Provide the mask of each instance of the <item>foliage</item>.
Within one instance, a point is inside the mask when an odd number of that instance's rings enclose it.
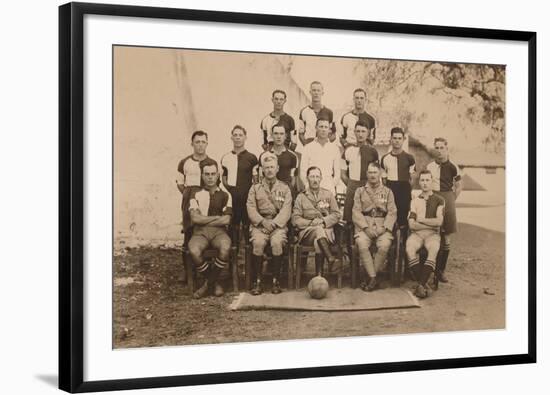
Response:
[[[486,150],[503,153],[505,138],[504,118],[505,114],[505,67],[499,65],[434,62],[423,62],[363,59],[355,65],[355,73],[362,78],[362,82],[369,92],[369,101],[382,110],[390,103],[399,102],[397,120],[406,130],[413,124],[422,125],[422,118],[426,119],[428,114],[411,110],[411,99],[428,101],[432,100],[444,102],[450,111],[458,112],[457,117],[471,121],[461,123],[463,130],[479,123],[484,125],[484,135],[478,137]]]

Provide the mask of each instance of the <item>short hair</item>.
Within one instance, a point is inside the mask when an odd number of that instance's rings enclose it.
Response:
[[[211,166],[215,166],[218,173],[219,169],[218,162],[210,158],[206,158],[206,159],[199,162],[199,166],[201,171],[201,175],[203,174],[205,166],[206,167]]]
[[[306,177],[309,176],[310,172],[316,170],[318,170],[321,176],[322,176],[322,172],[320,168],[316,166],[312,166],[308,168],[306,173]]]
[[[323,85],[320,81],[316,80],[314,82],[313,80],[310,84],[310,89],[312,85],[316,84],[321,85],[322,88],[323,86]]]
[[[275,94],[279,93],[283,95],[286,100],[287,96],[286,92],[280,89],[277,89],[272,92],[272,99],[275,95]]]
[[[404,138],[405,134],[404,131],[401,127],[393,127],[390,132],[390,135],[393,136],[395,134],[402,134]]]
[[[271,132],[272,132],[276,129],[274,128],[283,128],[283,129],[286,134],[286,128],[282,125],[278,124],[274,124],[271,128]]]
[[[275,161],[277,165],[278,163],[278,157],[274,154],[270,152],[265,152],[267,153],[262,154],[260,160],[261,160],[261,164],[262,166],[266,164],[266,162],[268,162]]]
[[[355,127],[360,126],[364,127],[368,129],[369,129],[369,126],[366,120],[362,119],[358,119],[356,123],[355,122]]]
[[[377,168],[380,172],[381,168],[381,167],[379,163],[375,161],[368,163],[367,170],[369,166],[370,168],[371,166]]]
[[[353,95],[354,95],[358,92],[363,92],[366,98],[367,95],[366,90],[362,88],[358,88],[353,91]]]
[[[442,137],[436,137],[434,140],[434,147],[437,142],[441,142],[445,144],[446,147],[448,145],[448,143],[446,139]]]
[[[419,177],[423,175],[424,174],[429,174],[433,179],[433,176],[430,170],[426,169],[425,169],[421,171],[420,170]]]
[[[208,141],[208,134],[205,132],[201,130],[197,130],[192,134],[191,139],[192,143],[194,141],[195,137],[201,136],[205,136]]]
[[[247,132],[246,129],[242,126],[237,124],[237,125],[234,126],[231,131],[231,133],[232,135],[235,130],[242,130],[245,136],[246,134],[247,136]]]
[[[324,121],[328,122],[330,127],[330,120],[325,117],[319,117],[318,119],[317,117],[316,124],[314,125],[318,126],[319,122]]]

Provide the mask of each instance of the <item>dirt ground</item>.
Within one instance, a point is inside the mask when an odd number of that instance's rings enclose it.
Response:
[[[180,280],[182,267],[180,250],[169,248],[128,248],[114,257],[114,331],[113,336],[115,348],[253,341],[412,333],[442,331],[494,329],[505,327],[505,237],[504,233],[488,230],[472,225],[460,224],[459,234],[455,235],[447,272],[450,282],[442,285],[431,297],[421,301],[422,308],[350,312],[237,311],[226,310],[236,294],[227,292],[222,298],[209,297],[199,300],[193,300]],[[413,283],[407,282],[402,287],[411,287]]]

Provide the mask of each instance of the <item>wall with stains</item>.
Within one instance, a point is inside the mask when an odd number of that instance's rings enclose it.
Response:
[[[116,47],[114,51],[114,186],[114,230],[115,244],[133,245],[150,244],[173,244],[181,241],[180,226],[180,194],[176,187],[177,163],[191,153],[190,136],[194,130],[201,129],[210,133],[208,154],[217,160],[231,148],[230,131],[233,125],[240,124],[246,128],[249,136],[247,144],[251,152],[259,153],[261,142],[259,127],[261,119],[272,110],[271,93],[274,89],[284,89],[288,95],[286,110],[294,117],[307,102],[307,97],[288,74],[277,56],[266,54],[242,54],[222,52],[130,47]]]

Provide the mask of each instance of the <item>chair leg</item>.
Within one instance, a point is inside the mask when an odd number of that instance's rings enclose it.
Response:
[[[287,285],[288,289],[292,289],[293,287],[293,280],[294,272],[293,274],[294,266],[294,258],[295,248],[288,246],[288,250],[287,265],[288,265],[287,272],[287,280],[288,284]]]
[[[251,286],[251,263],[250,248],[246,247],[245,247],[245,284],[246,290],[250,290]]]
[[[357,288],[357,257],[357,249],[354,245],[351,250],[352,251],[351,260],[350,258],[351,282],[352,288]]]
[[[182,262],[183,273],[182,274],[181,281],[185,284],[187,284],[187,277],[186,258],[186,254],[187,254],[185,246],[182,246],[181,254]]]
[[[232,274],[233,290],[234,292],[238,292],[239,288],[239,279],[237,263],[237,251],[235,247],[234,246],[231,250],[231,260]]]
[[[343,251],[340,245],[337,247],[337,251],[339,262],[339,267],[337,275],[337,285],[339,289],[342,288],[343,265]]]
[[[396,233],[396,241],[395,239],[396,244],[395,257],[394,265],[392,273],[395,275],[391,284],[395,287],[399,287],[401,283],[402,279],[403,269],[404,266],[403,261],[401,233],[399,228]]]
[[[194,271],[192,259],[190,258],[189,254],[186,254],[185,259],[185,264],[187,280],[187,286],[190,293],[191,295],[195,291],[194,286]]]
[[[301,281],[301,273],[302,269],[301,265],[302,251],[301,247],[298,245],[296,248],[296,270],[295,268],[296,274],[296,279],[295,288],[297,291],[300,287]]]

